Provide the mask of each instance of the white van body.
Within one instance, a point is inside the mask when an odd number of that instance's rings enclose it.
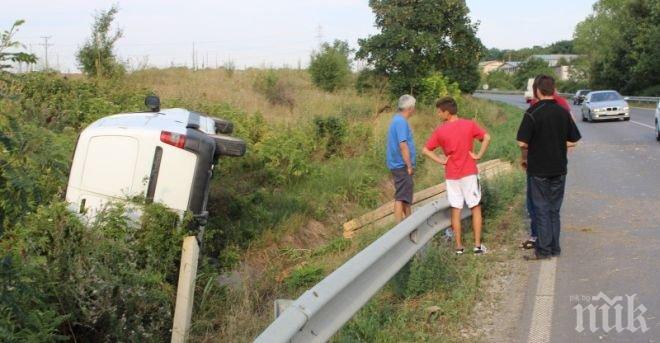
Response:
[[[144,197],[147,202],[158,202],[180,213],[191,211],[193,215],[205,217],[209,183],[213,167],[223,149],[217,147],[218,143],[235,144],[228,155],[239,156],[245,152],[245,144],[236,138],[216,134],[218,120],[186,109],[175,108],[152,112],[119,114],[105,117],[93,123],[83,130],[78,139],[69,177],[66,198],[72,211],[83,214],[91,219],[110,202],[123,201],[135,197]]]
[[[527,83],[527,87],[524,93],[524,96],[527,103],[530,103],[533,98],[534,98],[533,89],[534,78],[530,78]]]

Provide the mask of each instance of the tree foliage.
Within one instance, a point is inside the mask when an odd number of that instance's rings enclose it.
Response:
[[[121,29],[117,29],[111,33],[111,26],[118,11],[118,6],[112,6],[109,10],[100,12],[96,15],[93,23],[91,36],[79,50],[76,55],[78,63],[83,72],[89,76],[110,77],[123,73],[125,69],[122,64],[118,62],[113,50],[116,42],[121,38],[123,33]]]
[[[512,90],[517,88],[514,85],[513,76],[503,71],[499,70],[495,70],[486,75],[485,74],[484,83],[488,85],[489,89],[508,90]]]
[[[19,42],[14,40],[14,36],[20,26],[24,24],[25,20],[16,20],[10,28],[10,29],[0,32],[0,71],[2,71],[10,68],[12,64],[8,64],[9,62],[20,63],[36,63],[37,59],[35,55],[19,51],[7,51],[10,50],[19,49],[24,46]]]
[[[350,55],[351,51],[346,41],[336,40],[332,44],[326,43],[322,44],[320,50],[312,53],[309,71],[313,82],[317,87],[330,92],[341,88],[347,85],[349,81],[351,73],[351,64]]]
[[[528,79],[533,78],[541,74],[549,75],[551,76],[555,74],[553,68],[549,67],[547,62],[543,60],[534,58],[531,58],[526,61],[520,64],[517,71],[514,75],[514,86],[520,89],[526,87]]]
[[[448,78],[439,73],[435,73],[422,80],[422,85],[421,92],[419,97],[421,102],[430,105],[434,104],[435,101],[441,97],[450,96],[459,99],[461,92],[458,83],[450,81]]]
[[[593,88],[606,88],[616,89],[623,93],[632,95],[645,93],[651,91],[655,85],[660,84],[660,72],[658,72],[658,61],[660,61],[660,7],[660,1],[654,0],[600,0],[594,6],[594,12],[586,19],[577,25],[575,32],[575,44],[579,52],[587,56],[588,62],[589,81]]]
[[[371,0],[369,3],[376,16],[376,26],[380,29],[380,33],[359,41],[360,48],[356,56],[367,61],[375,71],[389,79],[391,91],[394,95],[405,93],[417,94],[421,91],[423,79],[435,72],[440,72],[451,80],[458,82],[462,91],[469,92],[475,90],[479,81],[478,62],[483,45],[476,36],[477,24],[471,22],[468,8],[464,0],[422,0],[418,1],[394,0]]]
[[[544,54],[574,54],[576,53],[573,40],[561,40],[563,41],[558,41],[547,46],[534,46],[530,48],[514,49],[503,49],[491,48],[486,50],[482,57],[482,61],[495,60],[503,60],[518,61],[525,60],[533,55]]]

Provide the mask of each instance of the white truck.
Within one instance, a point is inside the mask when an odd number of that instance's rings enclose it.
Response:
[[[145,100],[150,112],[116,114],[97,120],[82,131],[76,145],[65,198],[72,210],[91,219],[110,202],[124,201],[130,198],[143,196],[147,202],[158,202],[182,214],[189,210],[197,220],[202,226],[208,216],[206,207],[213,168],[220,156],[243,156],[246,150],[245,141],[229,136],[233,129],[231,122],[181,108],[160,109],[160,100],[153,95]]]
[[[525,102],[530,103],[534,97],[533,88],[534,78],[529,78],[527,83],[527,87],[524,93]]]

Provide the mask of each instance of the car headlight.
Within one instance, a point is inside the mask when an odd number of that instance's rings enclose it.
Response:
[[[630,109],[628,108],[630,107],[626,106],[622,108],[623,111],[627,111]]]

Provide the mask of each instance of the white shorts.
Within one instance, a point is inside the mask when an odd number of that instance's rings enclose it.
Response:
[[[480,204],[481,200],[481,190],[478,175],[470,175],[457,180],[446,180],[446,187],[448,200],[451,207],[455,208],[462,209],[465,202],[469,208],[472,208]]]

